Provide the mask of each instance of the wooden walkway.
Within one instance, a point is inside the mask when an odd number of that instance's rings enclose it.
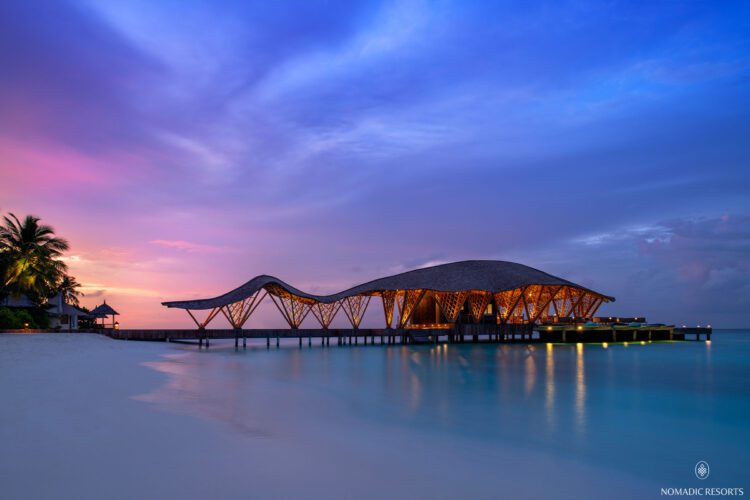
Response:
[[[689,335],[696,340],[710,340],[712,328],[676,328],[669,326],[652,326],[632,327],[614,326],[584,327],[580,325],[558,325],[554,327],[531,325],[483,325],[464,324],[451,329],[237,329],[186,329],[108,330],[104,332],[113,339],[152,341],[195,341],[208,346],[211,340],[235,339],[235,346],[247,345],[247,339],[265,339],[267,348],[273,343],[278,347],[282,339],[296,339],[301,347],[305,343],[312,345],[314,340],[322,345],[330,345],[332,340],[334,345],[381,344],[435,344],[440,342],[457,343],[475,342],[480,343],[584,343],[687,340]]]

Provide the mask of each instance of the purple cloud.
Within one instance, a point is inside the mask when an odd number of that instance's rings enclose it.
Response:
[[[81,0],[46,2],[2,2],[0,10],[0,209],[36,213],[55,225],[85,258],[75,264],[87,280],[124,301],[123,312],[137,324],[171,320],[152,298],[219,293],[258,273],[270,273],[312,290],[332,290],[424,263],[469,258],[511,258],[587,283],[618,296],[623,311],[670,322],[705,318],[731,327],[744,319],[717,298],[721,293],[746,300],[744,241],[750,182],[748,131],[750,69],[747,3],[633,4],[584,2],[518,5],[435,3],[302,2],[280,5],[243,2],[109,2]]]

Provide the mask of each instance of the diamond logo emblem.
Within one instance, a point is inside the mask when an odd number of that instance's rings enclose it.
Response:
[[[710,469],[709,464],[705,461],[699,461],[695,466],[694,470],[695,474],[698,479],[704,480],[708,478],[710,474]]]

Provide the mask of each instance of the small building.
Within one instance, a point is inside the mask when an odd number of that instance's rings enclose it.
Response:
[[[101,319],[102,321],[100,325],[103,328],[109,328],[116,329],[119,327],[119,323],[116,320],[115,316],[119,315],[119,313],[113,309],[110,305],[106,304],[106,299],[102,304],[90,311],[89,316],[95,319]],[[111,315],[111,324],[108,323],[107,318]]]
[[[74,330],[78,330],[79,326],[79,319],[87,319],[91,317],[85,312],[65,302],[62,293],[58,293],[56,296],[49,300],[46,309],[50,322],[49,326],[51,329]]]

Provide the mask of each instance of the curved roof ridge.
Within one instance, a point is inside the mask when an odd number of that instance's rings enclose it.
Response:
[[[532,285],[554,285],[574,287],[599,296],[607,301],[614,301],[614,298],[600,293],[532,267],[508,261],[486,260],[465,260],[414,269],[393,275],[368,281],[340,292],[328,295],[314,295],[295,288],[277,277],[268,275],[259,275],[229,292],[212,298],[163,302],[163,306],[190,309],[209,309],[240,301],[269,286],[278,286],[293,295],[318,302],[329,303],[351,296],[365,294],[374,294],[387,290],[425,289],[439,291],[481,290],[492,292],[500,292]]]

